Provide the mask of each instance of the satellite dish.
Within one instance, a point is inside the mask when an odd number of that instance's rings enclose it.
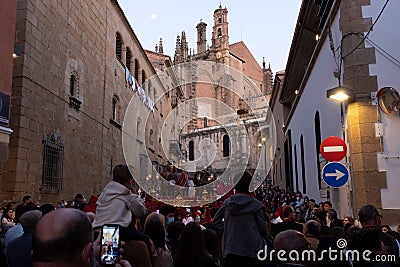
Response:
[[[392,114],[398,112],[400,103],[400,96],[398,92],[395,88],[391,87],[384,87],[379,90],[378,90],[377,94],[378,102],[379,106],[384,113],[388,114]]]

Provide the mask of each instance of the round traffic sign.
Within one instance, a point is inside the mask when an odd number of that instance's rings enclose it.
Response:
[[[326,160],[331,161],[339,161],[345,157],[347,152],[347,147],[345,143],[341,138],[335,136],[331,136],[326,138],[322,141],[322,142],[320,146],[320,152],[321,154]]]
[[[332,187],[337,188],[342,186],[348,181],[349,175],[348,168],[347,170],[346,166],[339,162],[330,162],[324,166],[323,171],[322,169],[323,178],[326,183],[327,184]]]

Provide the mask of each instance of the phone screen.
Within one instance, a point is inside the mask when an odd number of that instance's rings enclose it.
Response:
[[[119,226],[117,225],[104,225],[102,229],[101,249],[100,256],[100,263],[104,265],[112,265],[118,262],[119,261],[120,235],[119,230]]]

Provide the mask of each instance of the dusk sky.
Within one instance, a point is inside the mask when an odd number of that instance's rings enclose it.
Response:
[[[229,33],[230,44],[243,40],[261,66],[263,56],[268,64],[270,62],[273,73],[285,69],[288,55],[300,6],[302,0],[282,0],[278,1],[266,0],[245,1],[241,0],[217,1],[206,0],[202,1],[162,0],[134,1],[130,0],[118,0],[142,45],[145,49],[154,50],[161,36],[163,39],[164,53],[173,57],[175,48],[176,38],[184,29],[188,40],[189,48],[196,49],[196,25],[202,20],[207,23],[207,41],[210,46],[213,21],[213,12],[221,4],[228,9]]]

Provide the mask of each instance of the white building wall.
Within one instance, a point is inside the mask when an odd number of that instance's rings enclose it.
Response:
[[[287,129],[291,131],[292,146],[293,178],[293,185],[296,186],[296,173],[294,159],[294,147],[296,144],[298,174],[299,180],[299,191],[302,191],[302,172],[300,140],[301,134],[303,136],[305,159],[306,191],[306,195],[314,199],[318,202],[326,199],[321,198],[319,189],[316,145],[314,118],[318,110],[320,118],[321,141],[329,136],[335,136],[342,137],[342,130],[340,112],[340,104],[326,98],[327,90],[332,88],[338,86],[338,81],[332,74],[337,69],[327,36],[323,45],[303,91],[298,97],[301,97],[298,103]],[[339,190],[335,189],[331,189],[331,200],[335,208],[338,212],[340,216],[350,215],[350,204],[348,192],[350,181]],[[339,12],[331,26],[332,36],[335,48],[339,46],[342,34],[339,30]]]
[[[397,14],[400,9],[400,1],[389,1],[386,7],[368,37],[366,46],[375,47],[376,60],[376,64],[370,66],[370,75],[377,75],[378,83],[378,88],[389,86],[400,90],[400,51],[399,47],[400,43],[400,36],[398,33],[398,28],[400,24],[400,16]],[[387,184],[387,188],[381,190],[382,196],[382,207],[385,209],[400,209],[400,145],[398,133],[400,132],[400,118],[399,113],[391,115],[386,114],[379,110],[380,114],[382,131],[381,131],[383,150],[385,152],[378,154],[378,165],[380,171],[386,171]],[[376,20],[386,1],[376,0],[372,0],[371,5],[363,8],[363,17],[371,17],[373,22]]]

